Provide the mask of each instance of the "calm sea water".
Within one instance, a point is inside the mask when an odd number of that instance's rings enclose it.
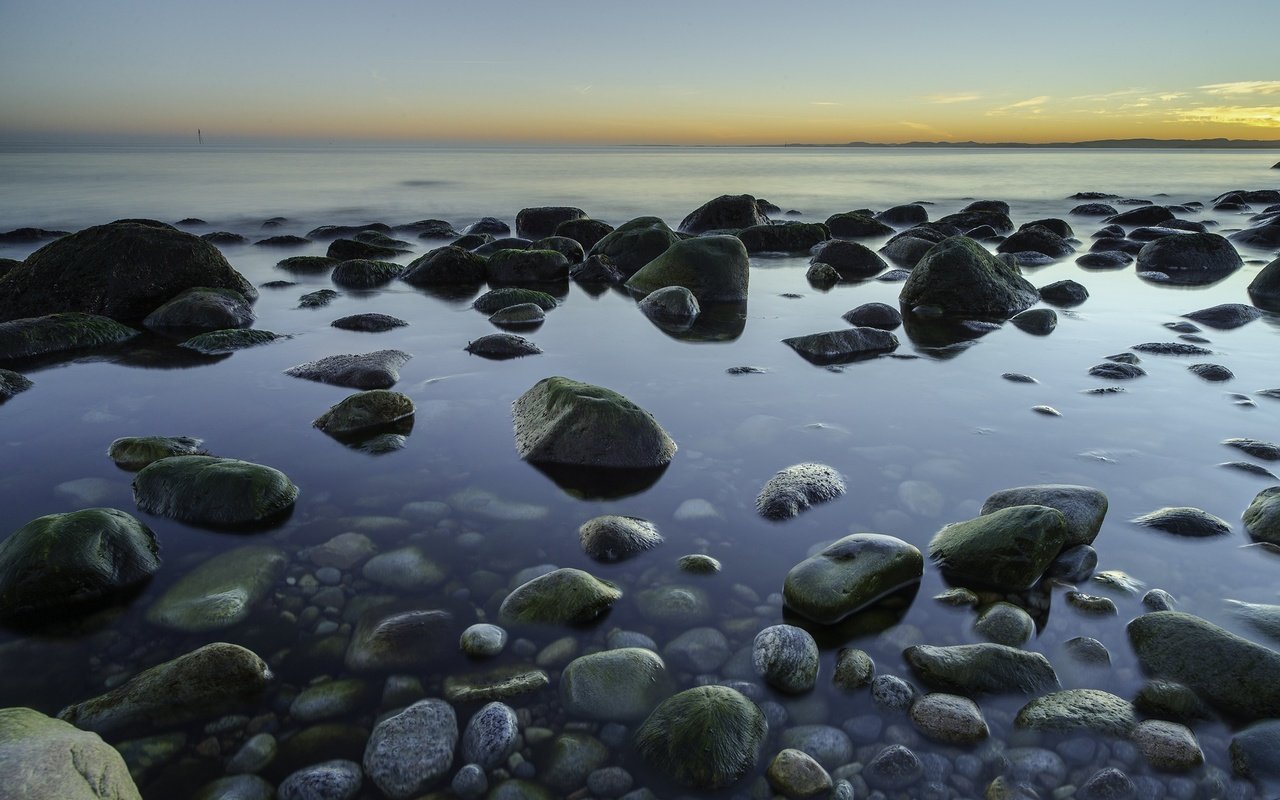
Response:
[[[256,536],[292,552],[346,530],[367,530],[384,550],[410,539],[426,542],[451,574],[448,584],[419,601],[456,609],[464,625],[495,610],[501,595],[477,594],[476,571],[493,571],[505,582],[520,568],[547,563],[586,569],[632,592],[659,581],[691,582],[673,566],[680,555],[705,551],[724,562],[724,572],[706,580],[719,618],[729,617],[731,587],[742,583],[763,598],[758,627],[783,621],[775,595],[788,569],[818,545],[857,530],[893,534],[923,548],[943,524],[975,516],[987,494],[1033,483],[1080,483],[1105,490],[1112,506],[1096,545],[1102,569],[1120,570],[1176,596],[1180,607],[1247,635],[1222,601],[1277,602],[1277,557],[1248,544],[1239,515],[1269,480],[1218,465],[1247,457],[1219,443],[1227,437],[1280,438],[1280,401],[1252,393],[1280,385],[1280,317],[1274,314],[1234,331],[1205,331],[1215,355],[1197,359],[1142,356],[1148,374],[1117,395],[1093,396],[1088,367],[1139,342],[1177,340],[1163,325],[1201,307],[1248,300],[1244,287],[1274,253],[1244,252],[1246,267],[1218,284],[1188,289],[1143,282],[1133,270],[1087,272],[1068,260],[1024,272],[1036,286],[1071,277],[1092,295],[1044,338],[1006,326],[964,346],[939,350],[898,331],[905,360],[884,358],[833,369],[811,366],[779,342],[782,338],[845,327],[840,314],[867,301],[895,303],[900,284],[866,281],[818,291],[805,281],[806,257],[753,257],[749,303],[730,337],[713,343],[675,338],[652,325],[620,291],[592,294],[573,284],[532,338],[545,354],[502,363],[470,357],[463,346],[495,329],[462,298],[441,297],[398,283],[370,292],[346,292],[327,309],[299,310],[298,295],[331,285],[326,276],[292,276],[273,267],[285,255],[324,254],[325,242],[286,252],[246,245],[224,248],[229,262],[256,284],[287,277],[298,286],[262,290],[257,326],[294,337],[220,359],[178,360],[173,346],[154,342],[123,357],[43,364],[25,370],[36,386],[0,407],[0,533],[40,515],[105,504],[135,513],[129,480],[104,454],[115,437],[152,434],[201,436],[211,452],[279,467],[302,488],[296,511],[282,527]],[[484,215],[508,221],[527,205],[574,205],[613,225],[644,213],[672,223],[717,194],[748,192],[817,222],[838,211],[928,200],[934,220],[979,197],[1007,200],[1015,223],[1068,213],[1072,192],[1092,190],[1168,202],[1204,201],[1228,190],[1274,188],[1277,153],[1149,151],[931,151],[651,148],[587,149],[188,148],[0,151],[0,231],[25,226],[73,230],[123,217],[206,220],[191,231],[230,230],[255,238],[338,224],[444,218],[460,228]],[[651,412],[681,447],[669,470],[648,490],[613,501],[579,499],[515,457],[509,404],[539,379],[558,374],[616,389]],[[96,635],[53,639],[0,632],[0,671],[0,706],[27,703],[49,713],[100,691],[111,673],[128,673],[210,640],[160,636],[141,619],[149,602],[202,559],[247,540],[137,513],[161,538],[166,566],[126,613]],[[311,428],[311,421],[350,391],[287,377],[282,370],[317,357],[389,348],[413,353],[398,385],[418,406],[406,449],[378,458],[346,447]],[[1065,685],[1102,688],[1130,697],[1141,683],[1123,631],[1140,600],[1091,583],[1080,588],[1113,597],[1120,616],[1090,619],[1067,606],[1057,588],[1032,644],[1059,665]],[[870,651],[881,671],[908,677],[901,646],[977,641],[969,615],[930,600],[947,585],[929,568],[917,597],[886,634],[882,623],[826,638],[819,692],[830,725],[867,710],[865,698],[835,695],[828,687],[837,644]],[[847,476],[849,494],[784,524],[767,523],[753,512],[756,493],[773,472],[799,461],[823,461]],[[655,521],[668,541],[654,551],[618,565],[594,564],[578,548],[577,527],[602,512],[627,514]],[[400,517],[403,505],[477,489],[547,509],[536,521],[502,522],[459,508],[443,524],[378,527],[376,517]],[[279,657],[306,642],[309,632],[282,628],[271,604],[247,623],[217,635],[275,659],[285,685],[304,686],[316,675]],[[1127,522],[1160,506],[1198,506],[1233,523],[1233,535],[1207,541],[1172,538]],[[1100,639],[1112,652],[1113,670],[1073,673],[1059,654],[1062,641],[1081,635]],[[615,626],[649,631],[661,645],[679,632],[653,629],[625,597],[601,625],[574,633],[589,647]],[[411,325],[381,335],[337,330],[329,322],[360,311],[398,315]],[[1211,763],[1225,765],[1226,728],[1209,724],[1197,730]],[[1224,364],[1237,376],[1227,384],[1207,384],[1185,368],[1201,360]],[[996,736],[1004,736],[1017,699],[983,701]],[[675,518],[676,507],[693,498],[711,502],[719,516],[692,521]],[[1224,232],[1248,225],[1247,216],[1207,211],[1193,216]],[[1099,223],[1070,219],[1085,249]],[[1009,371],[1031,374],[1039,383],[1018,385],[1000,377]],[[764,367],[763,375],[728,375],[738,364]],[[0,256],[23,258],[35,247],[8,245]],[[1038,403],[1054,406],[1061,418],[1032,413]],[[408,261],[436,245],[416,240]],[[266,231],[261,222],[277,215],[288,222]],[[756,629],[731,641],[747,647]]]

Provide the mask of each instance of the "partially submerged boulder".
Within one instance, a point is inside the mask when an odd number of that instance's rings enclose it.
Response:
[[[814,505],[832,500],[844,494],[846,486],[843,479],[838,472],[826,465],[813,463],[801,463],[781,470],[768,480],[757,497],[756,506],[758,513],[767,519],[780,520],[790,519]]]
[[[10,370],[0,369],[0,405],[14,396],[29,389],[34,385],[32,381],[21,374]]]
[[[336,355],[298,365],[285,370],[285,374],[318,382],[358,389],[389,389],[399,378],[398,369],[411,359],[412,355],[398,350],[382,350],[364,354],[348,354]]]
[[[806,618],[822,624],[834,624],[872,604],[889,594],[920,580],[923,574],[923,556],[917,548],[897,538],[873,533],[860,533],[846,536],[793,567],[787,574],[784,583],[784,598],[787,607]]]
[[[636,272],[626,283],[627,288],[638,294],[645,295],[667,286],[682,286],[690,290],[701,304],[720,302],[741,302],[746,300],[749,278],[749,263],[747,251],[740,240],[733,236],[707,236],[677,242]]]
[[[966,237],[951,237],[931,248],[913,269],[900,294],[900,302],[904,307],[929,306],[940,309],[943,314],[991,319],[1006,319],[1034,305],[1040,297],[1035,287],[1022,276],[1018,268],[993,255],[975,241]]]
[[[215,526],[234,526],[260,524],[273,519],[291,508],[298,494],[298,488],[281,472],[270,467],[234,459],[200,455],[168,457],[152,463],[138,472],[133,481],[134,496],[139,508],[146,512],[196,524]]]
[[[610,608],[614,602],[622,596],[622,592],[612,583],[599,579],[584,571],[570,568],[562,568],[533,579],[513,590],[503,601],[499,610],[499,615],[504,624],[583,624],[591,621]]]
[[[289,336],[262,329],[226,329],[211,331],[194,336],[179,344],[179,346],[208,355],[222,355],[270,343]]]
[[[106,317],[76,312],[66,312],[37,317],[16,319],[0,323],[0,360],[18,359],[85,348],[98,347],[120,343],[139,335],[137,331]]]
[[[555,235],[559,226],[570,221],[584,219],[588,216],[582,209],[574,207],[565,207],[552,206],[523,208],[516,215],[516,231],[519,236],[535,240]]]
[[[781,341],[811,363],[821,365],[842,364],[873,357],[892,351],[897,348],[899,341],[894,334],[879,328],[869,327],[855,327],[788,338]]]
[[[932,689],[974,696],[985,694],[1016,694],[1035,695],[1060,688],[1057,675],[1050,663],[1042,654],[994,643],[945,646],[916,645],[904,649],[903,657],[919,679]]]
[[[522,459],[532,462],[603,467],[646,468],[665,466],[675,454],[677,446],[652,416],[623,396],[608,389],[557,376],[541,380],[514,402],[513,411],[517,451]]]
[[[186,436],[147,436],[143,437],[121,437],[113,441],[108,448],[108,455],[118,467],[131,471],[137,471],[155,461],[172,456],[205,454],[201,447],[203,440]]]
[[[1275,312],[1280,312],[1280,258],[1277,258],[1262,268],[1246,288],[1252,303],[1259,308]]]
[[[736,235],[743,243],[748,253],[779,252],[787,253],[806,252],[816,245],[830,238],[830,234],[825,225],[817,223],[785,223],[757,225],[740,230]]]
[[[458,285],[480,284],[484,281],[486,274],[486,259],[460,247],[454,246],[445,246],[429,252],[411,262],[400,276],[405,282],[415,286]]]
[[[1243,265],[1241,258],[1229,241],[1220,235],[1211,233],[1187,233],[1153,240],[1144,245],[1137,255],[1136,268],[1138,272],[1158,272],[1169,276],[1169,282],[1192,285],[1214,281],[1232,273]]]
[[[1022,591],[1034,585],[1061,551],[1067,539],[1067,524],[1064,515],[1056,509],[1040,505],[1018,505],[1000,509],[968,521],[950,524],[939,531],[930,542],[929,553],[946,575],[966,585],[990,586],[1008,591]]]
[[[186,331],[206,331],[245,328],[252,324],[255,318],[252,310],[242,294],[232,290],[199,287],[186,290],[163,304],[144,319],[143,324],[150,329],[174,329]]]
[[[1066,537],[1063,549],[1082,544],[1092,544],[1099,532],[1108,509],[1108,501],[1105,493],[1091,487],[1061,484],[1044,484],[1013,488],[999,491],[989,496],[982,506],[981,513],[985,515],[1012,506],[1037,505],[1056,509],[1063,514],[1066,524]]]
[[[663,253],[672,245],[681,240],[680,236],[670,229],[662,219],[655,217],[639,217],[626,222],[600,239],[590,250],[588,255],[606,257],[613,266],[625,276],[630,276]]]
[[[681,231],[696,234],[718,230],[737,230],[759,225],[766,225],[769,221],[760,211],[756,199],[750,195],[723,195],[709,201],[692,212],[684,218],[679,227]]]
[[[342,436],[387,426],[412,417],[415,412],[413,401],[407,395],[389,390],[371,390],[349,396],[332,407],[313,422],[314,426],[331,435]]]

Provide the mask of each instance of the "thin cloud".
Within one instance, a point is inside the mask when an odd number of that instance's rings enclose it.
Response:
[[[809,105],[822,106],[839,106],[843,105],[843,103],[831,101],[811,101]]]
[[[1280,125],[1280,107],[1256,107],[1221,106],[1175,110],[1175,117],[1181,122],[1230,124],[1263,127],[1274,127]]]
[[[982,99],[982,95],[974,93],[952,93],[950,94],[937,94],[924,96],[922,99],[929,103],[940,104],[949,104],[970,102]]]
[[[1226,96],[1235,95],[1251,95],[1256,94],[1265,95],[1280,94],[1280,81],[1240,81],[1234,82],[1205,85],[1198,87],[1209,94]]]
[[[1020,111],[1030,109],[1032,113],[1042,113],[1043,109],[1041,107],[1050,100],[1050,96],[1037,96],[1003,106],[997,107],[988,111],[986,115],[1000,115],[1008,113],[1012,111]]]
[[[1082,95],[1074,96],[1069,99],[1074,101],[1086,101],[1093,102],[1102,101],[1135,95],[1142,94],[1148,90],[1141,88],[1131,88],[1129,89],[1119,90],[1107,93]]]
[[[1167,102],[1182,99],[1188,96],[1186,92],[1169,92],[1171,93],[1166,93],[1155,95],[1155,98],[1161,101]]]
[[[909,128],[946,139],[954,138],[952,134],[927,124],[918,122],[908,121],[901,121],[900,124]]]

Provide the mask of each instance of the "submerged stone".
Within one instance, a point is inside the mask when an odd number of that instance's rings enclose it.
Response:
[[[780,471],[767,481],[756,500],[756,511],[766,519],[783,520],[792,518],[815,505],[833,500],[845,493],[845,483],[839,473],[824,464],[805,463],[791,466]]]
[[[602,467],[647,468],[667,465],[676,452],[677,446],[651,415],[621,395],[608,389],[556,376],[541,380],[514,402],[513,411],[517,451],[522,459],[532,462]]]
[[[772,687],[788,694],[798,694],[812,690],[815,686],[819,670],[819,657],[817,645],[812,635],[800,628],[789,625],[772,625],[760,631],[754,639],[752,650],[752,661],[756,674]]]
[[[0,369],[0,404],[25,391],[34,385],[32,381],[19,373],[5,369]]]
[[[261,329],[227,329],[210,331],[190,338],[180,344],[180,346],[208,355],[221,355],[273,342],[288,336]]]
[[[539,354],[543,352],[537,345],[521,336],[507,333],[496,333],[487,335],[468,343],[465,350],[471,354],[497,360],[507,359]]]
[[[204,562],[181,578],[153,603],[146,613],[147,621],[156,626],[185,633],[200,633],[227,628],[242,622],[283,576],[287,562],[285,554],[276,548],[262,545],[248,545],[222,553]]]
[[[990,694],[1021,694],[1034,695],[1059,688],[1059,681],[1053,668],[1044,655],[999,644],[986,643],[943,647],[919,645],[906,648],[903,653],[904,658],[921,681],[932,689],[969,695]]]
[[[0,360],[18,359],[85,348],[100,347],[119,343],[139,335],[137,331],[106,317],[76,312],[64,312],[46,316],[16,319],[0,323]]]
[[[333,436],[341,436],[390,425],[412,417],[415,412],[414,404],[408,396],[398,392],[383,390],[371,390],[349,396],[332,407],[313,422],[313,426]]]
[[[380,722],[372,731],[362,761],[365,773],[383,794],[392,800],[408,800],[424,793],[447,775],[452,765],[454,752],[459,736],[456,714],[450,704],[438,699],[426,699],[413,704],[399,713]]]
[[[143,320],[143,324],[150,329],[202,330],[207,331],[245,328],[252,324],[255,318],[252,310],[244,297],[234,290],[198,287],[186,290],[164,303]]]
[[[726,787],[735,783],[755,766],[768,728],[763,712],[742,694],[731,688],[712,685],[686,690],[670,697],[655,709],[635,733],[636,749],[651,767],[684,786],[699,790],[712,790]]]
[[[281,472],[272,468],[240,460],[199,455],[167,457],[148,465],[135,476],[133,486],[135,500],[142,511],[197,524],[219,526],[232,526],[261,523],[281,514],[292,506],[298,494],[298,488]]]
[[[504,599],[499,610],[499,615],[504,624],[580,624],[590,622],[609,608],[623,593],[613,584],[599,579],[581,570],[561,568],[520,585]]]
[[[1019,505],[1000,509],[971,520],[946,526],[934,536],[929,545],[929,553],[943,571],[957,580],[1014,591],[1024,590],[1034,585],[1060,552],[1067,540],[1067,526],[1065,516],[1055,508],[1038,505]]]
[[[340,318],[332,322],[331,326],[339,329],[366,332],[384,332],[395,328],[407,326],[408,322],[396,317],[379,313],[363,313]]]
[[[168,457],[182,455],[199,455],[205,452],[200,448],[204,440],[186,436],[148,436],[144,437],[122,437],[113,441],[108,448],[108,455],[117,466],[130,471],[139,470],[153,462]]]
[[[340,287],[356,289],[369,289],[383,286],[402,274],[406,268],[394,262],[367,259],[359,257],[340,262],[330,273],[331,280]]]
[[[824,624],[834,624],[904,586],[919,581],[923,574],[923,557],[917,548],[897,538],[871,533],[860,533],[844,537],[791,569],[784,580],[784,597],[787,607],[808,619]]]
[[[560,679],[559,696],[564,709],[571,717],[601,721],[632,722],[645,718],[659,702],[671,694],[675,685],[662,658],[651,650],[633,647],[625,647],[581,656],[566,665]]]
[[[433,665],[451,652],[454,635],[452,613],[441,610],[389,606],[369,609],[358,618],[343,660],[347,668],[357,672],[391,672],[416,671]]]

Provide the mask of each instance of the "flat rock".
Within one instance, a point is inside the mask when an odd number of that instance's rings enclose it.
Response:
[[[291,508],[300,491],[285,474],[270,467],[240,460],[199,455],[166,457],[150,464],[137,473],[133,482],[134,497],[140,509],[148,513],[197,524],[215,526],[233,526],[259,524],[271,520]]]
[[[671,694],[675,685],[662,658],[651,650],[633,647],[625,647],[577,657],[566,666],[560,678],[559,697],[565,711],[574,718],[628,723],[644,719],[658,703]]]
[[[949,744],[965,745],[974,744],[987,738],[989,734],[988,726],[979,707],[970,698],[944,693],[930,693],[917,698],[909,710],[910,719],[927,738]]]
[[[1188,313],[1182,316],[1212,328],[1222,330],[1227,330],[1240,327],[1259,318],[1263,314],[1258,308],[1237,303],[1228,303],[1202,309]]]
[[[1059,688],[1057,675],[1047,659],[1041,654],[992,643],[946,646],[914,645],[903,651],[904,658],[921,681],[933,689],[969,695],[992,694],[1023,694],[1032,695]]]
[[[539,354],[543,352],[541,348],[529,340],[521,336],[508,333],[495,333],[481,337],[468,343],[465,349],[468,353],[495,360],[501,360]]]
[[[607,610],[623,593],[613,584],[599,579],[581,570],[562,567],[519,586],[504,599],[499,610],[499,615],[504,624],[579,624],[589,622]]]
[[[335,319],[330,325],[337,329],[365,332],[382,332],[409,325],[407,321],[393,316],[379,313],[363,313]]]
[[[414,402],[407,395],[389,390],[375,389],[351,395],[332,407],[313,422],[313,426],[333,436],[342,436],[388,426],[411,418],[415,412]]]
[[[400,379],[398,369],[411,359],[411,354],[398,350],[381,350],[363,354],[348,354],[336,355],[297,365],[285,370],[285,374],[313,381],[363,390],[376,389],[388,389]]]
[[[1018,712],[1014,722],[1017,727],[1031,730],[1061,732],[1086,731],[1127,739],[1137,722],[1134,708],[1128,701],[1106,692],[1090,689],[1071,689],[1052,693],[1033,699]]]
[[[890,332],[875,327],[856,327],[787,338],[781,341],[813,364],[823,365],[846,363],[875,356],[895,350],[899,344],[898,338]]]
[[[208,355],[223,355],[292,337],[261,329],[225,329],[209,331],[192,337],[182,342],[179,346]]]
[[[227,628],[242,622],[283,576],[287,562],[286,554],[274,547],[262,545],[246,545],[219,554],[205,561],[181,578],[153,603],[146,613],[147,621],[156,626],[185,633],[200,633]]]
[[[870,605],[886,595],[920,580],[923,574],[923,557],[917,548],[897,538],[873,533],[860,533],[844,537],[791,569],[784,580],[784,596],[787,607],[808,619],[824,624],[833,624]]]
[[[78,312],[65,312],[36,317],[14,319],[0,323],[0,360],[20,359],[54,353],[101,347],[126,341],[138,335],[138,331],[106,317]]]

